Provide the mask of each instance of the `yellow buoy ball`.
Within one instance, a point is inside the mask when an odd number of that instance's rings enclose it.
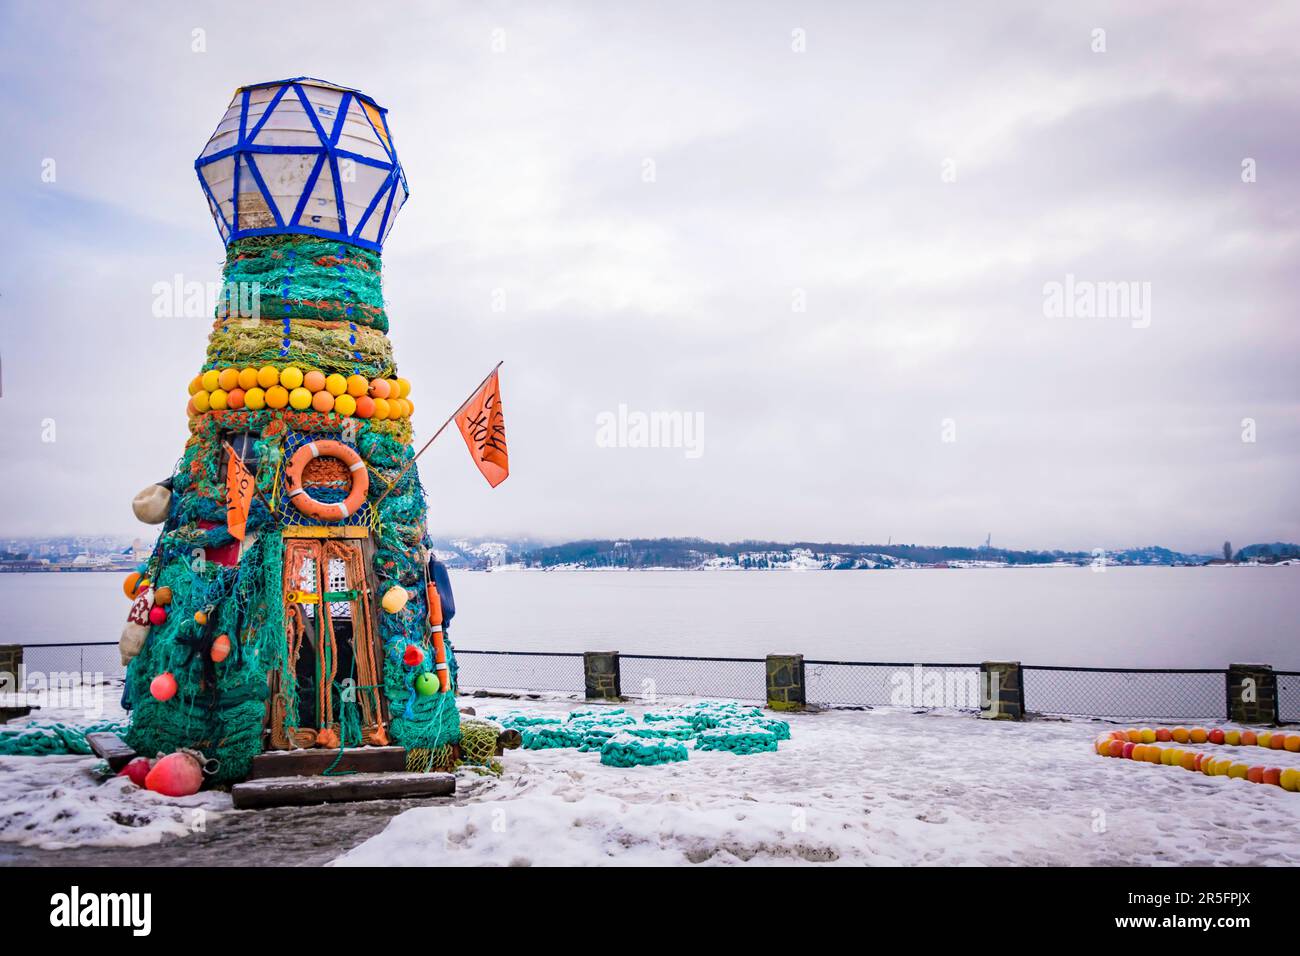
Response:
[[[279,378],[280,385],[291,392],[302,385],[304,376],[302,371],[296,367],[292,366],[288,366],[280,371]]]
[[[1139,733],[1141,742],[1148,744],[1154,743],[1156,739],[1156,735],[1154,730],[1150,728],[1142,728]]]
[[[1227,775],[1231,778],[1236,778],[1245,779],[1249,770],[1249,766],[1244,763],[1232,763],[1229,767]]]
[[[189,384],[188,389],[188,393],[192,396],[203,388],[202,381],[202,375],[196,375]]]
[[[194,407],[197,412],[207,412],[210,407],[210,393],[204,389],[192,396],[191,401]]]
[[[1271,745],[1272,733],[1268,731],[1260,731],[1256,737],[1256,742],[1259,747],[1269,749]]]
[[[220,373],[216,370],[209,370],[202,373],[201,378],[201,382],[203,389],[210,392],[215,390],[220,387]]]
[[[404,609],[409,599],[408,591],[399,586],[394,586],[384,593],[381,600],[381,605],[387,613],[398,613]]]
[[[287,390],[281,386],[276,385],[267,389],[265,395],[265,402],[268,407],[274,409],[282,409],[287,406],[289,399],[289,394]]]
[[[251,389],[259,386],[258,377],[258,370],[251,367],[242,369],[238,373],[238,387],[242,389],[246,392]]]
[[[1208,732],[1203,728],[1197,727],[1190,730],[1190,740],[1192,743],[1201,744],[1206,742],[1208,738]]]
[[[350,395],[343,393],[334,398],[334,410],[338,415],[345,416],[351,416],[355,413],[356,407],[356,400]]]
[[[300,386],[292,389],[289,393],[289,403],[292,408],[296,410],[304,410],[310,406],[312,401],[312,393]]]
[[[1280,785],[1287,791],[1295,792],[1300,791],[1300,769],[1294,768],[1286,768],[1282,770],[1279,780]]]
[[[265,407],[265,393],[262,388],[254,386],[246,391],[244,395],[244,402],[246,407],[251,410],[259,410]]]
[[[337,397],[343,395],[347,390],[347,380],[343,375],[336,373],[332,373],[325,378],[325,389],[331,394]]]
[[[308,371],[303,377],[303,386],[313,393],[318,392],[324,389],[326,378],[323,372],[314,369]]]
[[[353,374],[346,379],[346,389],[348,393],[355,398],[366,394],[369,387],[369,382],[362,376],[358,374]]]
[[[267,365],[260,368],[257,373],[257,385],[265,390],[277,385],[279,381],[280,372],[275,366]]]
[[[398,398],[405,398],[410,394],[411,386],[409,380],[399,377],[395,380],[399,387]]]
[[[329,413],[334,407],[335,401],[335,397],[322,388],[312,394],[311,405],[314,410],[321,413]]]
[[[1241,743],[1241,731],[1237,730],[1227,730],[1224,735],[1226,745],[1239,746]]]
[[[1160,761],[1163,765],[1171,765],[1175,763],[1176,755],[1179,752],[1172,748],[1161,748]]]
[[[219,388],[211,392],[209,398],[209,405],[212,410],[216,411],[225,410],[228,406],[228,395],[226,391]]]
[[[219,388],[227,392],[239,387],[239,371],[233,368],[226,368],[219,371],[218,378]]]
[[[373,399],[374,409],[372,418],[378,420],[383,420],[388,418],[390,413],[389,402],[384,399]]]

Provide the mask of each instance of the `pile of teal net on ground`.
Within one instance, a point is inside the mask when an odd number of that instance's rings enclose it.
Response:
[[[644,712],[640,723],[623,708],[583,708],[567,714],[541,714],[536,712],[512,711],[492,716],[502,727],[519,731],[524,749],[572,748],[584,752],[598,752],[602,764],[618,767],[650,766],[688,759],[688,748],[746,754],[777,751],[779,741],[791,739],[789,724],[764,713],[761,709],[730,701],[701,701],[674,708]]]
[[[123,722],[106,721],[86,726],[71,726],[60,723],[34,723],[13,727],[0,728],[0,756],[21,756],[90,755],[92,750],[86,738],[86,734],[98,732],[125,733],[127,725]]]

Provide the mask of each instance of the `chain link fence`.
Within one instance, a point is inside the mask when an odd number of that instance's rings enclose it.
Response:
[[[1218,669],[1121,669],[1023,665],[1025,710],[1035,713],[1117,719],[1186,720],[1224,720],[1227,716],[1227,671]],[[981,706],[979,663],[926,664],[817,660],[805,660],[806,702],[823,707],[940,707],[974,712]],[[752,703],[766,700],[766,659],[620,654],[621,691],[629,697],[682,696],[728,698]],[[585,693],[582,652],[501,651],[457,649],[460,689],[468,694],[476,691]],[[80,674],[119,681],[124,673],[115,642],[25,645],[24,662],[28,673]],[[1300,723],[1300,671],[1277,671],[1278,715],[1282,723]]]

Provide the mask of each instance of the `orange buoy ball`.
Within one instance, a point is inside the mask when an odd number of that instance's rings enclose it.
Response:
[[[1139,729],[1135,728],[1130,728],[1125,731],[1126,739],[1131,742],[1137,743],[1141,743],[1141,734]]]
[[[389,418],[390,410],[388,401],[385,399],[372,399],[374,408],[372,417],[377,420],[384,420]]]
[[[270,388],[278,384],[280,372],[275,366],[269,365],[265,365],[258,370],[257,375],[257,385],[265,390]]]
[[[1169,742],[1173,740],[1171,731],[1167,728],[1157,728],[1155,732],[1157,741],[1164,742]]]
[[[1255,746],[1257,742],[1257,733],[1251,730],[1243,730],[1241,733],[1241,744],[1244,746]]]
[[[210,393],[205,390],[201,390],[191,397],[191,402],[196,411],[200,413],[207,412],[210,408]]]
[[[167,701],[174,697],[178,690],[178,685],[174,676],[169,672],[165,672],[153,678],[149,687],[151,695],[157,700],[161,702]]]
[[[1282,770],[1279,779],[1279,784],[1286,790],[1292,792],[1300,791],[1300,769],[1289,767]]]
[[[409,395],[411,388],[410,382],[404,378],[398,377],[395,381],[399,387],[398,398],[405,398]]]
[[[361,397],[366,394],[369,388],[369,383],[366,378],[358,374],[353,374],[348,377],[346,381],[346,391],[355,398]]]
[[[398,399],[397,401],[399,404],[398,417],[405,418],[409,417],[411,412],[411,403],[406,399]]]
[[[1123,743],[1122,757],[1125,759],[1134,759],[1133,755],[1136,747],[1140,745],[1130,742]]]
[[[250,389],[259,386],[258,371],[256,368],[248,367],[238,371],[238,387],[242,389],[246,392]]]
[[[406,409],[406,417],[411,418],[414,414],[414,405],[412,401],[408,399],[403,399]]]
[[[217,637],[214,641],[209,654],[210,658],[213,662],[220,663],[226,659],[229,655],[231,650],[231,641],[228,635],[223,633]]]
[[[1239,730],[1231,730],[1231,729],[1224,732],[1225,742],[1227,745],[1234,746],[1240,746],[1242,734]]]
[[[1208,738],[1208,732],[1203,728],[1197,727],[1190,730],[1189,738],[1192,743],[1198,744],[1202,744],[1206,742]]]
[[[155,605],[167,606],[171,604],[173,597],[171,587],[163,586],[156,589],[154,595],[154,601]]]
[[[1206,755],[1202,760],[1199,768],[1204,775],[1213,776],[1215,773],[1214,767],[1217,759],[1211,755]]]
[[[220,388],[227,392],[238,387],[239,381],[239,373],[237,369],[231,368],[226,368],[219,371],[218,378]]]
[[[1134,744],[1128,755],[1130,759],[1141,762],[1145,760],[1145,745],[1140,744]]]
[[[186,413],[189,418],[195,418],[199,413],[195,406],[193,398],[191,397],[186,406]]]
[[[201,378],[201,382],[203,390],[210,392],[215,390],[220,387],[220,373],[216,370],[209,370],[202,373]]]
[[[1118,740],[1112,740],[1110,743],[1108,752],[1109,756],[1118,758],[1123,756],[1123,749],[1126,744]]]
[[[378,377],[371,380],[369,386],[369,395],[373,398],[380,398],[387,399],[390,395],[390,385],[387,379]]]
[[[314,410],[321,413],[327,413],[334,409],[335,401],[335,397],[327,391],[322,388],[312,394],[311,401],[311,405]]]
[[[292,389],[289,393],[289,405],[294,409],[299,411],[304,410],[310,406],[312,402],[312,393],[303,387],[299,386]]]
[[[355,406],[355,415],[360,418],[367,419],[371,418],[374,413],[374,400],[365,395],[354,396]],[[353,397],[350,392],[348,397]]]
[[[281,409],[287,407],[289,400],[289,394],[287,390],[281,386],[277,385],[267,389],[265,395],[265,400],[267,407],[274,409]]]
[[[1271,731],[1261,731],[1256,736],[1256,745],[1262,748],[1269,748],[1272,736]]]
[[[1209,731],[1207,736],[1210,743],[1217,745],[1222,745],[1225,741],[1225,735],[1223,730],[1219,728],[1214,728]]]
[[[1261,782],[1265,784],[1274,785],[1280,785],[1281,769],[1276,767],[1268,767],[1263,770],[1261,777]]]
[[[1247,764],[1243,763],[1231,763],[1227,774],[1230,778],[1239,779],[1246,779],[1249,768]]]
[[[230,409],[238,410],[244,407],[246,399],[246,394],[244,390],[236,387],[227,394],[227,404]]]
[[[310,391],[314,393],[324,389],[326,378],[324,374],[318,370],[309,370],[303,377],[302,385]]]
[[[1196,770],[1196,760],[1197,754],[1192,751],[1183,751],[1179,761],[1180,766],[1187,770]]]
[[[350,395],[343,393],[334,398],[334,410],[338,415],[345,416],[352,416],[355,412],[357,407],[356,400]]]
[[[201,787],[203,778],[202,769],[198,761],[188,753],[178,751],[162,757],[151,768],[145,778],[145,789],[172,797],[185,797],[197,793]]]
[[[1285,737],[1284,749],[1289,752],[1300,752],[1300,735],[1290,734]]]
[[[1206,754],[1196,751],[1195,756],[1193,769],[1201,772],[1204,762],[1208,759]]]
[[[294,366],[288,366],[280,371],[279,376],[279,384],[291,392],[302,385],[304,376],[302,371]]]
[[[138,593],[143,576],[140,572],[131,572],[125,578],[123,584],[123,589],[126,597],[131,600],[134,600]]]
[[[1270,749],[1275,750],[1283,750],[1287,739],[1285,734],[1275,732],[1271,736],[1269,744]]]
[[[325,378],[325,386],[326,390],[336,397],[344,394],[347,390],[347,380],[343,375],[336,373],[332,373]]]
[[[1120,730],[1113,730],[1109,732],[1109,738],[1123,742],[1128,739],[1127,738],[1124,731]]]
[[[1144,728],[1139,731],[1139,735],[1141,742],[1149,744],[1155,742],[1156,738],[1155,731],[1150,728]]]
[[[212,411],[217,411],[225,410],[228,406],[228,393],[220,388],[210,393],[209,400],[209,405]]]
[[[205,611],[201,610],[195,612],[194,617],[195,622],[200,625],[205,625],[208,619]]]
[[[265,407],[265,391],[259,387],[254,387],[247,390],[244,395],[244,402],[247,408],[251,410],[259,410]]]
[[[1177,726],[1172,731],[1172,736],[1174,741],[1181,743],[1186,743],[1189,741],[1190,737],[1189,731],[1185,727]]]
[[[188,393],[192,396],[203,388],[202,381],[202,375],[196,375],[191,381],[188,386]]]
[[[1152,745],[1149,752],[1148,761],[1157,765],[1165,763],[1165,748]]]
[[[1094,750],[1097,754],[1105,756],[1109,753],[1110,738],[1102,736],[1097,738],[1094,742]]]
[[[1263,783],[1263,775],[1265,768],[1257,765],[1249,767],[1245,778],[1252,783]]]

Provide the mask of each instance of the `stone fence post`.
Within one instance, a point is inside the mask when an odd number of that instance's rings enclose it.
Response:
[[[1025,714],[1023,680],[1023,673],[1020,661],[987,661],[980,664],[981,704],[980,717],[988,719],[1022,720]]]
[[[766,689],[767,707],[776,710],[795,711],[804,709],[806,705],[806,692],[804,658],[802,654],[784,655],[769,654],[766,658]]]
[[[619,652],[583,652],[585,695],[587,700],[621,700],[621,688]]]
[[[1227,719],[1233,722],[1248,724],[1276,724],[1278,720],[1278,699],[1277,678],[1271,665],[1257,664],[1230,664],[1227,673]]]

